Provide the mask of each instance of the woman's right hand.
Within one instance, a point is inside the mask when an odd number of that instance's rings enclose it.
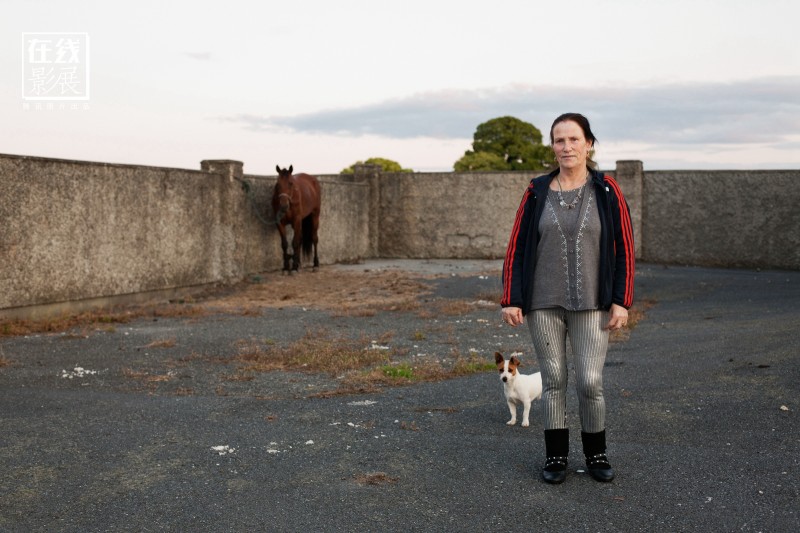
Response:
[[[506,307],[502,309],[502,321],[514,327],[515,327],[523,323],[523,317],[521,308],[517,307]]]

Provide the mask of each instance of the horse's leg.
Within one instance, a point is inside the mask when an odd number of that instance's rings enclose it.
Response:
[[[286,235],[286,230],[284,224],[277,224],[278,229],[281,239],[281,245],[283,253],[283,268],[282,273],[289,273],[289,261],[291,256],[288,253],[288,241]]]
[[[312,213],[312,240],[314,252],[313,265],[313,270],[316,271],[319,266],[319,261],[317,252],[318,240],[319,218],[319,211]]]
[[[302,240],[302,219],[297,216],[293,222],[293,234],[292,245],[293,251],[292,260],[293,258],[292,267],[292,271],[299,271]]]

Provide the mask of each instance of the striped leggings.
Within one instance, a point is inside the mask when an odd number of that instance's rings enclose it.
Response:
[[[602,375],[608,344],[608,331],[603,329],[608,320],[608,313],[602,310],[568,311],[561,308],[535,310],[528,314],[527,320],[532,340],[542,374],[543,390],[542,396],[544,429],[566,429],[566,393],[568,377],[566,350],[566,340],[568,336],[573,354],[581,425],[584,432],[593,433],[605,430],[605,406]]]

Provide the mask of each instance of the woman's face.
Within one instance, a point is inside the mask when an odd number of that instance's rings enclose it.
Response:
[[[553,128],[553,148],[555,156],[560,168],[567,169],[586,167],[588,155],[592,147],[591,143],[587,141],[582,129],[576,122],[568,120],[557,123]]]

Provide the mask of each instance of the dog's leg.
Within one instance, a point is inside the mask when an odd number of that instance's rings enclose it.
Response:
[[[523,401],[523,412],[522,427],[529,427],[529,415],[531,407],[531,401],[530,400],[526,401]]]
[[[507,423],[507,425],[515,425],[517,420],[516,417],[516,405],[514,401],[508,399],[507,403],[511,414],[511,418]]]

